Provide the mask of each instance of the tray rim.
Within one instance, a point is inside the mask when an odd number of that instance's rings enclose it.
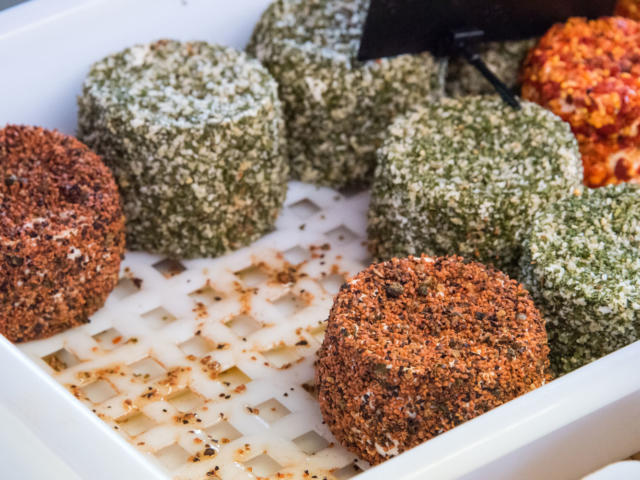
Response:
[[[404,480],[423,478],[453,478],[467,474],[576,421],[622,398],[640,392],[640,371],[633,367],[640,362],[640,340],[495,409],[359,475],[362,480],[370,480],[394,477]],[[167,475],[150,462],[145,456],[110,428],[16,347],[0,335],[0,362],[3,366],[0,376],[4,388],[0,389],[0,401],[46,443],[80,475],[99,479],[126,478],[168,479]],[[88,9],[104,3],[108,0],[59,0],[55,1],[31,0],[0,12],[0,41],[81,9]],[[65,420],[71,425],[65,436],[74,437],[77,442],[61,441],[51,420]],[[47,399],[47,408],[35,408],[29,386]],[[56,409],[55,415],[46,420],[41,413],[49,408]],[[78,453],[84,451],[92,462],[78,461]],[[85,469],[89,462],[94,466],[90,472]]]

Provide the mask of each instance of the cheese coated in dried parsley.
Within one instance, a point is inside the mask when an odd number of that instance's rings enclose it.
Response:
[[[640,339],[640,223],[640,186],[622,185],[590,190],[550,205],[536,216],[531,233],[527,240],[521,264],[523,281],[529,288],[538,306],[547,320],[552,366],[559,373],[566,373]]]
[[[303,181],[339,187],[350,184],[370,182],[375,162],[375,150],[382,144],[385,129],[396,115],[421,102],[428,102],[431,94],[439,88],[438,67],[431,54],[404,55],[359,63],[356,58],[369,0],[276,0],[264,13],[253,33],[247,51],[262,61],[278,82],[286,116],[290,163],[293,176]]]
[[[79,137],[98,152],[114,173],[122,194],[127,222],[127,244],[130,249],[158,252],[178,257],[216,256],[248,244],[272,229],[285,197],[288,168],[285,156],[284,123],[275,80],[258,62],[235,50],[202,42],[184,43],[168,40],[161,40],[150,44],[137,45],[102,59],[92,66],[79,99]]]
[[[459,255],[491,264],[511,274],[516,272],[522,243],[529,230],[535,212],[569,194],[581,184],[582,173],[577,143],[568,125],[549,112],[530,102],[523,102],[521,111],[514,110],[496,97],[463,97],[459,99],[445,99],[438,103],[419,108],[395,121],[389,130],[387,140],[378,153],[379,163],[376,171],[369,214],[369,247],[374,256],[381,259],[425,253],[439,255]]]

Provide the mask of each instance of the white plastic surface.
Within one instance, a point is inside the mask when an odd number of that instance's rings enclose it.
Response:
[[[3,434],[0,434],[0,471],[6,476],[14,472],[20,472],[20,480],[33,480],[46,478],[48,480],[81,480],[78,476],[52,452],[46,444],[21,422],[4,406],[0,405],[0,422]]]
[[[90,323],[43,340],[26,343],[19,348],[65,387],[106,423],[177,480],[200,479],[214,473],[224,479],[250,479],[249,471],[262,478],[277,473],[293,478],[313,477],[330,479],[336,471],[341,479],[369,467],[339,446],[323,422],[314,393],[314,357],[322,341],[327,313],[340,286],[369,262],[364,240],[368,194],[364,192],[346,197],[333,190],[292,182],[275,231],[248,247],[216,259],[172,261],[161,256],[128,252],[122,265],[120,282]]]
[[[639,342],[476,419],[359,476],[363,480],[379,479],[460,478],[568,479],[581,477],[612,462],[626,458],[640,449],[640,343]],[[0,92],[0,122],[37,124],[71,133],[75,131],[75,99],[90,64],[104,55],[132,44],[164,37],[207,40],[240,47],[245,43],[258,16],[269,0],[89,0],[34,0],[0,14]],[[82,478],[103,479],[167,478],[154,463],[149,461],[75,399],[47,373],[6,341],[0,337],[0,402],[29,427]]]
[[[584,478],[584,480],[633,480],[640,479],[640,461],[627,461],[623,462],[619,462],[606,467]]]

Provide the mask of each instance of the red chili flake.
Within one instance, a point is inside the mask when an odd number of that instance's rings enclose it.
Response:
[[[620,158],[616,163],[614,170],[616,177],[623,181],[628,181],[632,178],[632,174],[629,171],[629,166],[627,160],[624,158]]]

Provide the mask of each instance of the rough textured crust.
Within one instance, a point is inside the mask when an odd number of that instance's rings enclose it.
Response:
[[[492,71],[509,87],[515,90],[519,88],[519,80],[520,68],[529,51],[536,43],[536,39],[527,39],[525,40],[498,42],[490,42],[481,46],[479,52],[482,59]],[[489,94],[496,93],[494,89],[481,74],[467,62],[461,59],[450,59],[447,73],[446,90],[447,94],[453,96],[480,94]]]
[[[337,296],[329,317],[327,330],[317,363],[316,380],[322,414],[332,432],[343,445],[362,458],[375,464],[400,453],[541,385],[547,380],[548,350],[544,322],[525,289],[504,274],[477,263],[464,263],[460,257],[439,258],[409,257],[371,266],[346,283]]]
[[[640,134],[638,127],[640,120],[640,23],[620,17],[608,17],[595,20],[571,18],[564,24],[557,24],[548,31],[529,55],[524,65],[522,76],[523,83],[522,96],[543,106],[570,123],[579,142],[583,155],[585,184],[594,187],[625,181],[640,182]]]
[[[638,207],[640,200],[640,187],[621,185],[586,191],[580,195],[573,196],[550,206],[536,216],[532,231],[526,244],[522,261],[523,281],[530,288],[536,302],[548,321],[552,366],[557,373],[565,373],[610,353],[640,338],[640,211]]]
[[[511,274],[517,273],[522,243],[529,230],[533,213],[569,194],[581,184],[582,174],[577,144],[567,124],[551,113],[532,103],[523,102],[521,111],[514,110],[495,97],[461,97],[419,108],[395,121],[389,130],[388,139],[378,153],[379,163],[376,171],[369,214],[369,248],[377,259],[426,253],[438,255],[457,254],[493,265]]]
[[[100,308],[117,281],[120,261],[124,251],[124,222],[117,188],[111,173],[98,156],[75,138],[40,128],[9,125],[0,131],[0,257],[2,261],[0,272],[0,333],[15,342],[47,337],[66,329],[87,322],[90,315]]]
[[[619,0],[616,9],[615,14],[621,16],[627,17],[636,20],[640,20],[640,0]]]
[[[375,151],[382,142],[385,129],[395,115],[418,103],[428,101],[428,96],[438,88],[437,64],[429,54],[400,56],[362,63],[355,60],[368,4],[367,0],[276,0],[265,12],[255,29],[247,50],[263,62],[279,83],[286,116],[290,164],[293,176],[303,181],[339,187],[349,184],[370,182],[375,160]]]
[[[180,257],[215,256],[248,244],[271,230],[285,197],[288,168],[285,155],[284,125],[275,81],[258,62],[232,49],[199,42],[190,43],[162,40],[149,44],[135,46],[107,57],[92,66],[79,99],[79,136],[104,157],[106,163],[112,168],[124,199],[128,248],[163,253]]]

